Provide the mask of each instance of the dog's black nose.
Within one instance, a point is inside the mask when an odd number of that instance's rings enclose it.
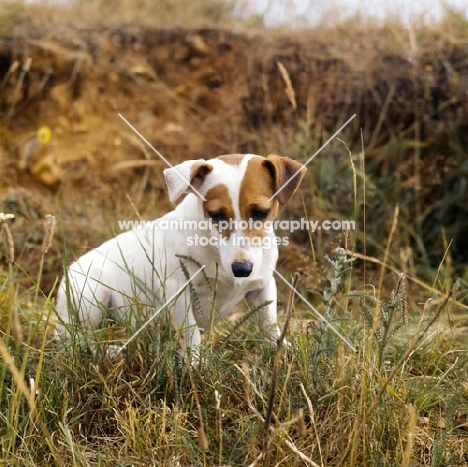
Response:
[[[236,261],[232,263],[232,270],[235,277],[246,277],[250,276],[251,272],[252,272],[253,266],[252,262],[247,260],[248,261],[242,262]]]

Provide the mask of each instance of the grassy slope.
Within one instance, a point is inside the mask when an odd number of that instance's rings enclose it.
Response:
[[[337,237],[283,251],[291,261],[281,266],[284,273],[294,273],[291,258],[303,252],[318,263],[298,262],[304,273],[297,287],[303,292],[321,289],[320,296],[307,295],[333,325],[340,328],[357,352],[352,351],[296,297],[289,338],[292,347],[279,350],[279,366],[275,370],[275,353],[263,346],[253,319],[236,327],[235,319],[216,330],[214,342],[206,345],[203,366],[192,368],[177,357],[177,336],[169,329],[152,328],[131,345],[122,360],[110,363],[104,351],[109,343],[133,332],[125,326],[115,334],[113,327],[79,340],[68,350],[52,342],[53,300],[38,287],[42,271],[53,254],[52,270],[59,274],[61,261],[57,251],[41,249],[42,232],[30,270],[4,262],[0,283],[1,332],[0,411],[1,460],[10,465],[284,465],[434,465],[463,465],[468,462],[465,429],[468,412],[465,378],[467,364],[463,334],[463,304],[465,284],[447,301],[447,295],[455,279],[449,254],[441,264],[437,275],[405,250],[410,227],[394,215],[394,203],[382,211],[371,200],[389,193],[362,175],[360,145],[353,145],[353,166],[343,145],[333,143],[334,161],[324,160],[311,180],[325,190],[318,197],[314,188],[304,194],[305,204],[320,213],[340,204],[340,187],[330,183],[338,173],[351,188],[350,205],[361,219],[360,207],[366,198],[375,216],[385,221],[386,237]],[[267,122],[259,131],[287,151],[306,157],[308,146],[321,142],[321,125],[310,122],[300,113],[275,125]],[[353,270],[342,274],[340,262],[329,263],[321,259],[326,251],[334,258],[334,246],[347,244],[362,255],[366,241],[384,265],[361,260],[353,264]],[[365,155],[385,167],[397,152],[398,140],[409,144],[415,140],[395,132],[397,125],[385,127],[393,139],[379,146],[370,133]],[[110,229],[103,220],[89,229],[87,212],[109,216],[111,207],[88,203],[64,231],[83,230],[95,243],[97,230]],[[402,282],[390,269],[408,269],[413,280]],[[79,182],[63,182],[76,187],[68,196],[80,200]],[[17,254],[21,255],[25,241],[14,237]],[[247,134],[224,131],[219,134],[232,139]],[[265,433],[265,416],[272,409],[271,427]],[[371,231],[382,229],[381,221],[367,224]],[[14,236],[19,236],[18,225],[8,221]],[[26,132],[19,113],[16,129]],[[403,162],[396,180],[410,168]],[[282,288],[280,299],[284,306],[288,290]],[[40,14],[27,21],[37,28]],[[110,192],[119,185],[109,180]],[[426,286],[417,276],[429,277]],[[272,384],[275,398],[268,402]],[[263,146],[251,137],[249,144]],[[146,205],[142,194],[138,207]],[[353,169],[358,177],[353,187]],[[401,190],[396,181],[391,190]],[[280,78],[276,87],[285,87]],[[11,148],[12,135],[5,145]],[[390,125],[382,116],[382,126]],[[55,289],[51,279],[47,289]]]

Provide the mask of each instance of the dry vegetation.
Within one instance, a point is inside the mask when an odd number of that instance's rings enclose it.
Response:
[[[0,212],[15,214],[13,219],[1,219],[0,246],[0,462],[17,466],[54,465],[196,465],[443,466],[468,465],[468,392],[466,347],[468,196],[468,22],[452,13],[438,26],[407,29],[396,23],[374,28],[347,24],[311,31],[252,29],[262,18],[235,19],[238,5],[220,0],[205,2],[82,1],[69,8],[6,3],[0,14]],[[222,325],[204,350],[205,364],[193,369],[179,360],[174,332],[155,326],[131,344],[123,360],[114,365],[105,358],[108,343],[134,332],[124,323],[76,340],[71,349],[63,349],[52,340],[55,289],[64,264],[118,231],[118,219],[153,218],[170,209],[161,173],[165,165],[118,116],[119,112],[172,162],[233,152],[279,153],[305,162],[354,112],[357,118],[310,165],[304,186],[282,215],[286,218],[355,219],[356,232],[296,233],[282,253],[280,269],[287,277],[299,270],[298,288],[348,339],[353,351],[297,297],[291,306],[286,286],[281,288],[280,305],[293,311],[289,332],[290,347],[273,353],[263,348],[250,313]]]

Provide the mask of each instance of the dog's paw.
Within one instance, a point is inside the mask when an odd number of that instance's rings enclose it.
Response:
[[[105,356],[110,362],[115,364],[119,362],[124,359],[124,355],[123,353],[120,345],[113,344],[109,345],[108,345],[105,351]]]
[[[201,348],[198,346],[190,349],[188,355],[190,363],[192,367],[192,368],[196,368],[203,364],[205,359],[204,359],[202,355]]]
[[[280,335],[278,334],[274,333],[266,337],[265,341],[264,341],[266,346],[273,350],[277,350],[280,346],[284,348],[288,349],[292,347],[292,345],[285,337],[280,343]]]
[[[178,355],[178,363],[181,368],[185,367],[186,365],[190,365],[191,368],[195,369],[206,364],[206,358],[203,354],[201,346],[196,346],[191,348],[183,350],[181,350]]]

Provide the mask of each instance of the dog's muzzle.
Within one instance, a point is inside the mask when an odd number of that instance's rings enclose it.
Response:
[[[236,261],[232,263],[231,268],[232,266],[232,271],[235,277],[249,277],[253,269],[253,265],[252,262],[247,260],[248,261],[242,262]]]

